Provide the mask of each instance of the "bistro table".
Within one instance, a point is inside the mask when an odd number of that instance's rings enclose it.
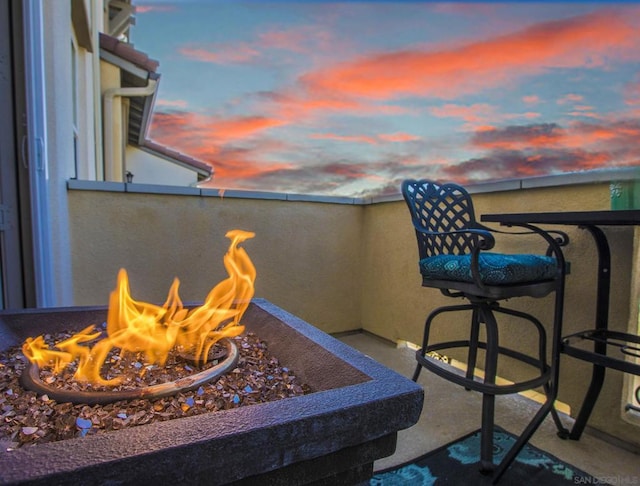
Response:
[[[617,332],[608,329],[608,322],[611,278],[610,271],[611,256],[608,240],[601,226],[627,226],[640,225],[640,210],[555,212],[499,214],[483,214],[480,221],[499,223],[504,226],[541,225],[572,225],[587,230],[593,237],[598,253],[597,292],[595,318],[595,327],[562,337],[559,348],[560,352],[593,364],[591,382],[577,417],[571,431],[564,429],[560,430],[559,435],[564,438],[579,439],[585,427],[602,388],[606,369],[610,368],[640,376],[640,362],[631,361],[627,358],[640,358],[640,338],[637,334]]]

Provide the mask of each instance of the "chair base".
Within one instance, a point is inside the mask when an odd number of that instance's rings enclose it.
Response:
[[[447,380],[465,387],[466,389],[494,395],[501,395],[512,394],[544,386],[551,378],[551,368],[545,363],[539,363],[543,370],[538,376],[526,381],[505,384],[487,383],[478,379],[475,375],[471,378],[463,375],[454,368],[448,367],[441,361],[425,355],[431,352],[457,348],[470,348],[470,341],[452,341],[428,346],[424,352],[420,349],[416,351],[416,360],[418,364],[412,380],[417,381],[421,369],[425,368]],[[499,347],[499,355],[505,355],[522,362],[535,366],[538,363],[532,363],[532,357],[508,348]],[[480,342],[478,348],[486,350],[486,343]]]
[[[493,484],[497,483],[518,454],[550,412],[557,426],[561,423],[553,404],[557,395],[557,360],[553,360],[553,365],[548,364],[546,358],[546,334],[543,326],[535,317],[519,311],[499,307],[496,302],[482,300],[463,305],[442,307],[435,310],[429,315],[425,324],[425,334],[422,347],[416,353],[417,366],[413,378],[414,382],[418,380],[421,369],[425,368],[443,378],[471,390],[482,393],[483,397],[482,414],[480,471],[484,474],[493,474]],[[495,399],[496,395],[504,395],[516,393],[542,387],[546,399],[499,465],[493,465],[493,440]],[[536,357],[498,345],[498,328],[494,313],[498,312],[520,318],[534,326],[538,334],[538,352]],[[432,321],[439,315],[446,312],[454,312],[462,310],[472,310],[472,315],[470,339],[429,344],[429,333]],[[505,356],[530,366],[537,370],[533,378],[514,383],[500,384],[496,383],[497,366],[499,356]],[[462,371],[427,355],[435,351],[440,352],[456,348],[467,350],[468,362],[466,371]],[[481,349],[485,351],[484,370],[484,378],[478,378],[475,374],[477,352]],[[481,323],[485,325],[486,335],[486,342],[478,340]]]

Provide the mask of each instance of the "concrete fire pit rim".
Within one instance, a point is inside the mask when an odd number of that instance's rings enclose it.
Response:
[[[173,420],[113,431],[106,434],[95,435],[36,445],[35,448],[49,448],[53,449],[76,442],[87,444],[93,441],[104,441],[106,436],[114,440],[121,437],[124,443],[129,443],[128,438],[136,436],[139,428],[157,428],[159,433],[166,434],[178,439],[185,430],[194,430],[194,424],[216,422],[223,430],[229,426],[234,426],[230,434],[242,433],[246,430],[255,429],[255,422],[248,419],[254,419],[258,411],[261,419],[270,427],[273,420],[281,422],[302,420],[332,414],[339,410],[357,406],[363,402],[379,404],[390,398],[418,393],[422,393],[422,388],[407,378],[385,367],[371,358],[348,346],[304,321],[263,299],[253,299],[252,303],[284,322],[293,329],[330,351],[348,364],[369,376],[371,380],[328,390],[314,392],[308,395],[274,401],[189,417],[178,418]],[[296,416],[289,419],[286,412],[295,402]],[[204,426],[202,440],[211,439],[210,430]],[[152,441],[145,446],[145,450],[155,449],[158,444]],[[28,447],[9,452],[18,455],[32,447]],[[411,423],[411,417],[397,417],[404,419]],[[221,433],[215,435],[219,437],[227,434]],[[400,428],[409,427],[414,422]],[[0,450],[0,459],[4,456]]]
[[[17,463],[33,465],[36,470],[48,469],[48,464],[55,464],[55,474],[83,468],[106,467],[121,460],[145,462],[168,447],[189,453],[193,457],[202,456],[214,446],[210,441],[214,439],[234,448],[238,442],[247,445],[247,441],[242,439],[259,429],[268,437],[286,437],[290,442],[310,440],[299,435],[300,430],[314,429],[313,444],[328,442],[346,447],[360,440],[369,440],[384,436],[409,427],[417,421],[422,406],[423,392],[420,386],[289,313],[262,299],[254,299],[252,303],[312,341],[322,346],[343,361],[371,378],[371,380],[313,393],[309,395],[157,423],[96,435],[22,448],[11,452],[0,452],[0,469],[15,472],[11,466]],[[340,437],[323,426],[333,424],[340,423]],[[0,483],[19,479],[8,474],[0,473]],[[102,457],[96,457],[92,451],[97,443],[102,443]],[[305,449],[304,458],[314,457],[315,451]],[[249,448],[260,452],[260,444],[250,444]],[[295,409],[295,416],[288,416]]]
[[[256,306],[261,308],[286,323],[309,339],[322,346],[333,353],[345,362],[358,369],[373,379],[379,379],[383,380],[388,379],[392,380],[395,378],[408,381],[407,385],[412,389],[420,388],[419,386],[407,378],[388,368],[366,355],[345,344],[339,340],[315,327],[303,320],[264,299],[256,298],[251,301]]]

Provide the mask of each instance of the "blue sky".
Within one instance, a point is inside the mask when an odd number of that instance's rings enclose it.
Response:
[[[214,165],[215,175],[208,187],[360,197],[398,193],[400,182],[407,177],[426,177],[463,183],[519,178],[603,168],[640,165],[640,5],[632,3],[481,2],[467,3],[410,2],[195,1],[179,2],[149,0],[137,2],[136,24],[130,38],[136,48],[160,62],[161,81],[149,138]]]

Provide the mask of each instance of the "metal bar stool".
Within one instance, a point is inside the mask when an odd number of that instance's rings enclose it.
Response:
[[[551,412],[556,424],[561,424],[553,403],[557,396],[559,352],[562,329],[562,319],[565,273],[565,261],[560,247],[568,243],[567,235],[559,231],[547,232],[528,224],[520,225],[527,231],[507,233],[511,235],[539,235],[547,245],[546,255],[490,253],[495,243],[494,233],[506,233],[483,226],[476,221],[472,198],[463,187],[450,183],[442,184],[425,179],[403,181],[402,193],[409,208],[418,243],[420,271],[424,287],[439,289],[446,296],[466,299],[466,303],[436,308],[428,316],[425,323],[423,342],[416,354],[417,364],[413,379],[417,381],[422,368],[426,368],[445,379],[482,394],[481,443],[480,471],[493,475],[493,483],[497,482],[545,418]],[[493,465],[493,440],[495,400],[496,395],[510,394],[541,387],[545,396],[544,402],[499,465]],[[555,293],[552,333],[551,357],[547,360],[547,341],[545,328],[537,318],[529,314],[500,306],[501,301],[524,296],[539,298]],[[522,332],[535,332],[538,346],[532,355],[501,345],[496,314],[510,315],[528,325]],[[430,336],[432,324],[445,313],[471,311],[469,339],[433,343]],[[498,359],[502,355],[526,364],[534,370],[534,377],[510,384],[496,384]],[[466,350],[467,370],[462,373],[433,356],[433,353],[455,348]],[[484,377],[479,379],[474,374],[479,349],[484,350]],[[480,339],[482,327],[486,339]]]

